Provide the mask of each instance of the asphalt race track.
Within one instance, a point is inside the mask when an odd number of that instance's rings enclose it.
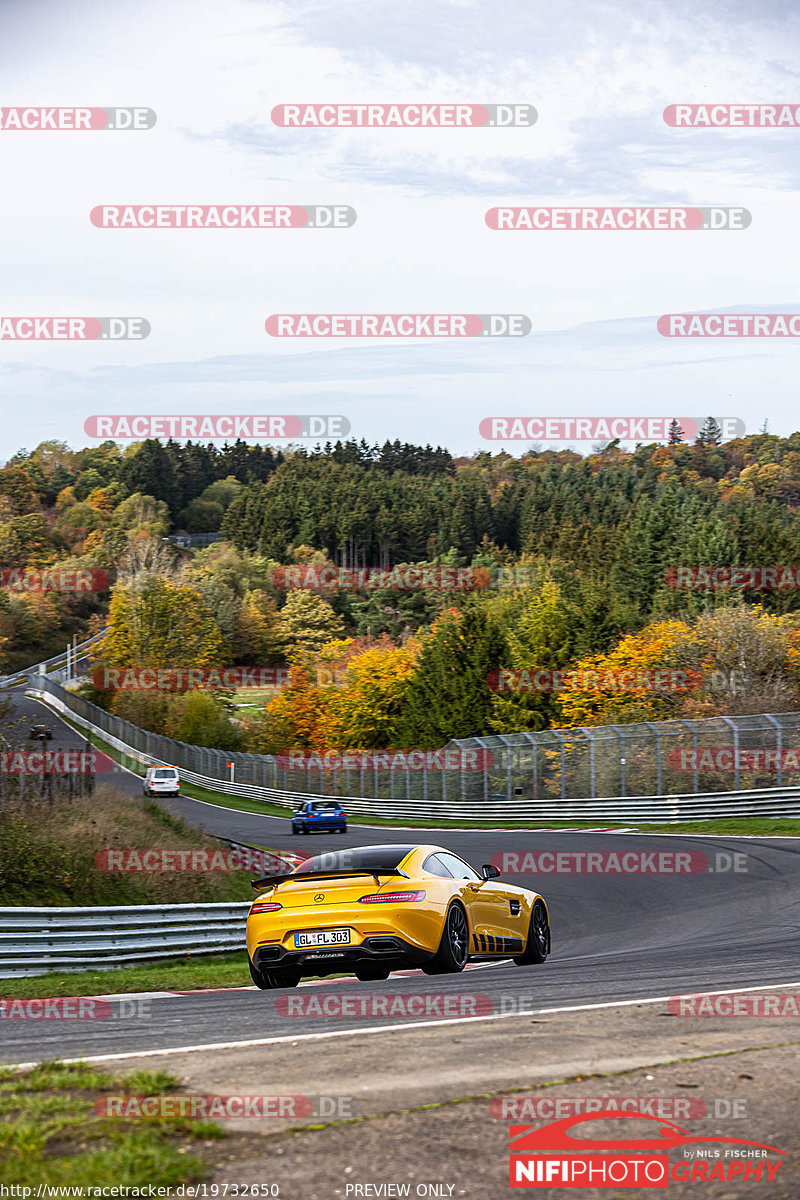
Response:
[[[326,981],[309,987],[361,996],[369,993],[489,995],[495,1014],[659,997],[685,993],[796,982],[800,976],[800,840],[605,833],[489,832],[350,828],[346,836],[290,837],[286,820],[233,811],[184,798],[166,802],[170,810],[214,834],[267,847],[321,851],[374,843],[424,841],[447,846],[477,867],[499,853],[598,851],[624,853],[676,852],[706,855],[709,867],[692,873],[552,873],[505,875],[511,881],[543,892],[550,909],[554,953],[544,966],[520,968],[509,962],[479,967],[454,976],[394,975],[389,982]],[[15,1062],[279,1039],[386,1025],[374,1016],[280,1016],[276,1010],[276,997],[287,993],[233,990],[149,997],[149,1019],[86,1021],[3,1021],[0,1060]],[[80,738],[49,712],[17,691],[18,716],[47,721],[54,730],[52,745],[79,745]],[[117,771],[107,779],[128,793],[142,794],[139,780]]]

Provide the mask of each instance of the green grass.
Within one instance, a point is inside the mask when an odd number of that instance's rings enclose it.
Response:
[[[749,834],[755,836],[800,836],[800,819],[757,817],[720,818],[716,820],[658,824],[648,824],[602,818],[586,821],[565,820],[488,822],[484,821],[430,819],[426,821],[407,819],[384,819],[347,813],[348,825],[391,828],[403,827],[425,829],[465,829],[478,831],[494,829],[535,830],[553,830],[594,829],[604,827],[618,827],[643,832],[666,833],[675,832],[684,833]],[[274,805],[222,794],[181,782],[181,794],[225,808],[265,815],[288,817],[287,811]]]
[[[639,824],[631,827],[643,832],[678,832],[682,833],[743,835],[760,836],[800,836],[800,818],[738,817],[701,821],[683,822],[673,826]]]
[[[95,1112],[95,1102],[109,1095],[158,1095],[175,1091],[179,1083],[166,1073],[138,1071],[120,1078],[85,1064],[65,1064],[50,1060],[26,1071],[0,1067],[0,1178],[19,1187],[36,1187],[41,1184],[84,1187],[109,1185],[135,1187],[149,1184],[164,1187],[203,1180],[210,1174],[210,1163],[197,1156],[198,1150],[207,1150],[225,1133],[212,1122],[177,1118],[130,1119],[105,1117]]]
[[[91,996],[129,992],[158,991],[184,991],[252,985],[245,950],[238,953],[204,956],[193,959],[178,959],[105,971],[55,972],[33,977],[0,979],[0,997],[7,999],[22,998],[49,998],[63,996]]]
[[[268,686],[261,688],[241,688],[236,690],[232,702],[237,708],[260,708],[280,694],[280,688],[273,686]]]
[[[466,819],[446,820],[433,816],[427,820],[383,818],[348,814],[348,824],[375,827],[404,827],[426,829],[560,829],[590,829],[608,825],[628,828],[642,832],[710,833],[731,835],[748,834],[755,836],[800,836],[800,818],[738,817],[712,820],[656,824],[599,818],[587,821],[563,820],[474,822]],[[232,810],[288,818],[289,810],[276,804],[228,795],[181,782],[181,794]],[[113,758],[143,775],[144,771],[141,765],[92,734],[92,743]],[[87,733],[67,719],[67,723],[85,737]]]
[[[9,803],[0,820],[0,888],[5,905],[110,905],[232,902],[249,900],[252,896],[248,878],[255,872],[237,869],[239,864],[225,862],[221,842],[148,799],[124,796],[104,782],[91,796]],[[174,870],[117,870],[104,859],[110,851],[146,850],[202,851],[205,860]]]

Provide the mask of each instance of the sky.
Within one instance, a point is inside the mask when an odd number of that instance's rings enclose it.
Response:
[[[664,123],[663,109],[673,103],[800,103],[800,8],[780,0],[696,3],[430,0],[325,2],[258,0],[142,0],[132,7],[85,0],[0,0],[2,106],[141,106],[158,114],[154,128],[138,131],[0,131],[1,316],[144,316],[152,329],[145,341],[57,342],[0,339],[0,460],[49,438],[89,446],[83,422],[93,414],[343,414],[357,439],[442,444],[458,455],[505,448],[518,455],[530,443],[485,441],[478,428],[483,417],[724,416],[786,436],[795,429],[800,338],[664,338],[655,323],[665,313],[800,313],[800,128],[675,129]],[[275,313],[520,313],[531,320],[525,337],[460,339],[281,339],[267,336],[264,320]],[[269,115],[278,103],[532,103],[539,116],[532,128],[280,128]],[[102,229],[88,219],[97,204],[343,204],[356,209],[356,224],[344,229]],[[743,206],[753,217],[747,229],[674,231],[494,231],[484,223],[488,207],[525,206]]]

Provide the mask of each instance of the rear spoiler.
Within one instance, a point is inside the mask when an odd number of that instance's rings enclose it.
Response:
[[[318,879],[337,879],[350,876],[368,875],[373,877],[378,885],[382,876],[409,878],[408,874],[398,868],[382,868],[374,869],[365,868],[361,869],[343,869],[338,871],[296,872],[265,876],[251,881],[252,888],[257,891],[272,886],[276,886],[283,882],[291,880]]]

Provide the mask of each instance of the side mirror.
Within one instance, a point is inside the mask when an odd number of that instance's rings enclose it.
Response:
[[[491,864],[483,864],[481,868],[481,874],[484,880],[492,879],[498,877],[501,873],[497,867]]]

